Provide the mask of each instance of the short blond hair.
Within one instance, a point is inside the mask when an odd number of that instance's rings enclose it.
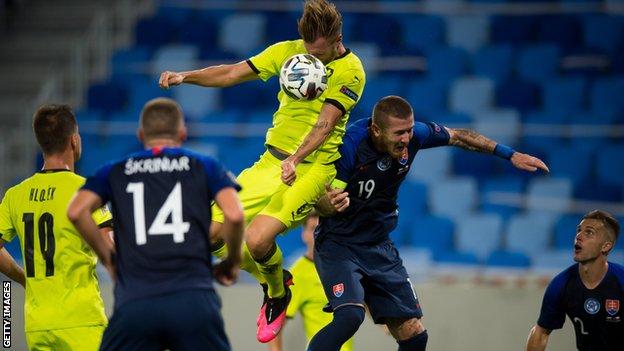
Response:
[[[171,99],[161,97],[150,100],[146,103],[141,111],[140,122],[140,127],[143,131],[144,136],[146,140],[157,138],[164,138],[175,139],[180,128],[183,124],[183,115],[182,110],[178,103]]]
[[[342,32],[342,17],[334,4],[324,0],[306,0],[304,4],[304,8],[302,16],[298,21],[298,31],[303,40],[308,43],[313,43],[319,38],[323,37],[329,40],[336,40]]]

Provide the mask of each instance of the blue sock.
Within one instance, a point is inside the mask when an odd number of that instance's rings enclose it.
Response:
[[[365,315],[365,311],[363,307],[354,305],[347,305],[336,309],[333,313],[333,320],[313,337],[309,344],[308,351],[338,351],[345,342],[355,334],[364,320]]]
[[[398,351],[425,351],[428,338],[427,330],[424,331],[406,340],[398,341],[399,346]]]

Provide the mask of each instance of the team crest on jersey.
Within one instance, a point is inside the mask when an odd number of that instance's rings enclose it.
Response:
[[[605,308],[608,314],[612,316],[614,316],[619,311],[620,305],[620,301],[618,300],[606,299],[605,304]]]
[[[584,304],[584,308],[586,312],[592,315],[597,314],[600,309],[600,304],[597,299],[592,298],[590,298],[586,300]]]
[[[344,291],[344,285],[343,283],[339,283],[339,284],[334,285],[332,289],[333,291],[334,296],[339,297],[340,297],[343,295]]]
[[[400,159],[399,160],[400,165],[404,166],[405,165],[407,164],[409,158],[409,154],[407,148],[405,148]]]
[[[389,156],[385,156],[385,157],[377,161],[377,168],[382,171],[386,171],[387,170],[391,167],[392,163],[392,158]]]

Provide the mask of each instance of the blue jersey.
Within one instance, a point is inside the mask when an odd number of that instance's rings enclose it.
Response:
[[[367,129],[371,123],[371,118],[358,121],[347,130],[340,151],[341,157],[336,164],[336,179],[345,183],[350,199],[350,206],[343,212],[331,217],[322,217],[316,232],[317,236],[334,238],[344,242],[374,244],[387,240],[390,232],[396,227],[398,218],[397,203],[398,190],[406,176],[418,150],[439,146],[448,145],[449,135],[445,128],[434,123],[415,122],[414,134],[403,157],[399,160],[392,158],[389,154],[377,151]]]
[[[580,277],[578,264],[573,265],[555,277],[546,289],[539,318],[537,324],[543,328],[550,330],[559,329],[563,326],[566,314],[574,324],[577,350],[586,351],[611,351],[622,350],[624,346],[624,324],[620,307],[624,299],[624,266],[609,262],[608,272],[598,286],[593,289],[586,288]]]
[[[210,205],[217,193],[227,187],[240,188],[231,174],[215,159],[199,155],[180,148],[149,149],[130,155],[123,159],[104,166],[92,177],[88,178],[83,188],[97,193],[104,203],[110,201],[113,217],[118,282],[115,287],[115,302],[117,307],[129,300],[191,289],[213,289],[209,234],[211,215]]]

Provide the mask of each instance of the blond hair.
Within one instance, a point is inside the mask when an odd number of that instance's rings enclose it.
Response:
[[[323,37],[329,40],[336,40],[342,32],[342,17],[334,4],[324,0],[306,0],[304,4],[304,8],[302,16],[298,21],[298,31],[303,40],[308,43],[313,43],[319,38]]]

